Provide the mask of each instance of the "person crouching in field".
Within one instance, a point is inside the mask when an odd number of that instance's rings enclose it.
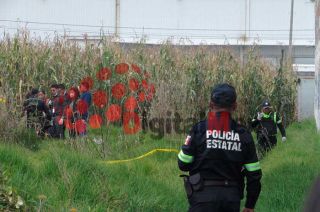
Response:
[[[27,94],[27,98],[24,102],[23,107],[24,114],[25,112],[27,116],[27,127],[29,128],[33,128],[37,131],[36,132],[39,137],[44,137],[47,132],[47,130],[50,126],[51,116],[49,109],[46,105],[43,98],[44,98],[43,93],[45,92],[39,92],[38,89],[32,89],[28,96]]]

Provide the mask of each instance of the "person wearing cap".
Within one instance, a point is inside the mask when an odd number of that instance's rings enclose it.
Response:
[[[261,150],[263,155],[268,151],[272,149],[277,143],[277,127],[278,127],[281,133],[282,137],[282,141],[285,142],[286,140],[286,132],[282,124],[282,122],[281,118],[277,113],[272,111],[272,107],[269,101],[265,100],[262,104],[261,109],[262,107],[262,111],[257,114],[253,119],[251,124],[252,128],[257,128],[257,136],[258,144]]]
[[[257,156],[254,142],[251,133],[232,119],[231,115],[236,110],[236,91],[230,84],[220,84],[215,86],[211,94],[210,109],[207,119],[196,124],[192,127],[178,155],[178,165],[180,170],[189,172],[189,175],[182,175],[189,203],[189,211],[240,211],[240,202],[243,197],[243,191],[246,183],[246,198],[244,212],[253,212],[261,190],[261,182],[262,173]]]

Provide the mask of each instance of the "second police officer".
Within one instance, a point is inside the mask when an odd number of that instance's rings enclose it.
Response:
[[[257,128],[257,139],[260,151],[261,151],[262,156],[268,151],[272,149],[277,143],[277,127],[278,127],[281,133],[282,137],[282,141],[285,142],[286,140],[286,133],[282,123],[281,117],[277,113],[272,111],[272,107],[269,101],[265,100],[262,104],[261,109],[262,111],[258,113],[254,119],[253,119],[251,124],[253,128]]]

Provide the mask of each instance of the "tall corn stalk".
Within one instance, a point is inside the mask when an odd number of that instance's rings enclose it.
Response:
[[[238,109],[236,115],[244,124],[248,123],[252,116],[256,113],[257,107],[263,99],[269,98],[289,123],[294,119],[295,84],[290,65],[284,61],[282,68],[277,71],[277,67],[265,61],[254,48],[247,52],[248,58],[242,67],[239,57],[227,48],[222,48],[214,52],[209,50],[206,46],[195,48],[180,46],[174,46],[167,42],[158,46],[148,46],[142,43],[137,44],[129,48],[124,48],[104,37],[98,42],[92,42],[84,38],[83,43],[70,41],[63,37],[57,37],[52,41],[30,38],[27,32],[22,32],[13,37],[6,37],[0,41],[0,70],[1,94],[7,99],[6,108],[11,115],[20,116],[23,98],[28,91],[30,87],[38,87],[46,89],[53,83],[64,83],[69,87],[79,84],[80,80],[86,76],[94,77],[98,69],[104,66],[113,67],[120,62],[136,63],[143,69],[151,73],[151,80],[155,82],[156,90],[155,98],[148,108],[148,118],[172,118],[172,114],[177,113],[185,119],[190,118],[190,123],[203,118],[208,109],[211,89],[216,83],[227,82],[235,86],[238,93]],[[104,85],[96,84],[97,88]]]

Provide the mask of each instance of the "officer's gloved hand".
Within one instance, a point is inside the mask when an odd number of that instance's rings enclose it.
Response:
[[[282,142],[286,142],[286,137],[282,137]]]
[[[257,121],[258,119],[260,121],[262,118],[263,114],[262,113],[258,113],[257,117]]]

